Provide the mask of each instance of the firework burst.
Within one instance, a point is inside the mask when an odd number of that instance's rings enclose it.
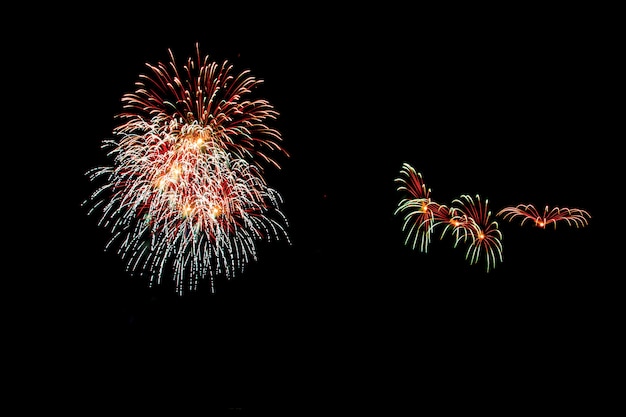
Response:
[[[476,201],[470,195],[462,195],[459,199],[455,199],[452,203],[458,205],[457,210],[462,214],[462,218],[471,220],[464,224],[464,229],[468,231],[471,236],[471,242],[467,250],[466,257],[472,265],[478,262],[480,258],[484,257],[488,273],[497,263],[502,261],[502,234],[498,228],[497,222],[491,220],[491,212],[488,208],[488,200],[482,202],[479,195],[476,195]]]
[[[265,183],[262,167],[267,164],[280,168],[272,153],[277,152],[289,156],[280,145],[282,138],[280,132],[267,126],[267,121],[276,119],[278,114],[267,100],[249,100],[248,96],[262,81],[251,76],[248,70],[235,75],[228,61],[220,65],[202,56],[196,43],[196,61],[191,59],[179,70],[171,50],[169,64],[147,65],[152,75],[140,75],[136,91],[122,96],[123,112],[116,116],[121,122],[113,131],[116,138],[102,141],[113,161],[113,166],[97,167],[86,172],[92,182],[102,178],[105,182],[83,204],[90,204],[89,215],[100,209],[99,225],[108,228],[113,233],[106,249],[116,243],[129,271],[147,273],[151,284],[159,284],[166,273],[171,271],[178,292],[195,291],[200,280],[209,277],[214,292],[214,276],[223,275],[229,278],[243,271],[249,262],[257,259],[257,242],[284,239],[288,242],[287,220],[280,208],[282,201],[280,194]]]
[[[397,190],[405,194],[405,198],[401,199],[394,213],[395,215],[404,214],[404,221],[401,229],[406,232],[405,244],[411,243],[412,250],[418,247],[421,252],[426,253],[430,244],[434,230],[441,229],[440,240],[449,232],[454,236],[455,247],[462,241],[466,241],[469,237],[478,235],[478,223],[462,210],[455,207],[449,207],[431,200],[431,189],[427,187],[423,180],[422,174],[418,172],[411,166],[405,163],[402,167],[400,176],[394,180],[399,183]],[[475,214],[475,211],[467,210]]]
[[[575,208],[563,208],[555,207],[551,209],[547,206],[545,206],[543,214],[540,214],[538,210],[531,204],[518,204],[517,206],[504,208],[497,213],[498,216],[502,216],[503,219],[511,221],[517,217],[521,217],[521,226],[526,222],[533,222],[535,226],[544,229],[551,223],[556,227],[557,222],[566,222],[569,226],[573,225],[577,227],[583,227],[588,225],[588,220],[591,216],[587,211]]]
[[[438,211],[437,204],[432,202],[430,198],[431,190],[427,188],[423,180],[421,173],[416,172],[414,168],[407,164],[403,164],[401,171],[401,176],[394,181],[399,182],[398,191],[406,192],[408,196],[400,201],[394,214],[404,213],[405,215],[402,231],[407,231],[405,244],[412,240],[412,248],[415,249],[419,242],[419,250],[424,253],[428,251],[428,247],[431,240],[431,232],[434,227],[435,218],[434,213]]]
[[[475,264],[484,258],[487,273],[503,260],[502,234],[496,221],[492,219],[488,200],[482,201],[477,193],[476,200],[467,194],[453,200],[450,207],[431,201],[431,190],[426,187],[421,174],[405,162],[401,167],[400,176],[394,180],[400,184],[396,189],[404,194],[393,215],[404,214],[402,229],[406,234],[405,245],[413,239],[412,250],[419,246],[420,251],[426,252],[434,230],[442,227],[441,238],[449,231],[454,237],[454,246],[469,242],[466,253],[466,258],[470,264]],[[587,226],[590,215],[586,210],[555,207],[551,209],[546,206],[542,215],[532,204],[521,204],[501,209],[496,215],[510,221],[521,216],[521,226],[526,222],[533,222],[537,227],[544,228],[551,223],[563,222],[578,227]]]

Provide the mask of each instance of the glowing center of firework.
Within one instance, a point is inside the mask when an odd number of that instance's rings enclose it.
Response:
[[[546,223],[541,219],[537,219],[535,222],[536,226],[541,228],[545,228]]]
[[[156,187],[160,190],[166,190],[170,184],[177,183],[181,176],[182,170],[180,166],[175,163],[170,167],[169,171],[160,177],[156,182]]]
[[[222,213],[222,208],[218,205],[214,205],[211,210],[210,215],[211,218],[214,219],[218,218]]]
[[[200,132],[193,132],[189,134],[181,136],[179,140],[181,141],[181,147],[187,147],[188,151],[196,151],[201,149],[205,142],[204,138]]]
[[[171,169],[168,175],[169,178],[174,182],[178,181],[180,178],[182,171],[181,167],[178,164],[174,164]]]
[[[193,209],[192,205],[188,204],[186,205],[184,205],[181,210],[181,213],[183,217],[190,217],[193,213],[194,210]]]

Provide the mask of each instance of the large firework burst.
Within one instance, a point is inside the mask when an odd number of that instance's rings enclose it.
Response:
[[[214,277],[221,274],[229,278],[241,272],[250,261],[257,258],[256,244],[262,240],[289,240],[286,218],[280,208],[282,198],[278,192],[267,185],[263,175],[264,164],[281,167],[271,153],[289,154],[280,146],[281,133],[265,124],[279,115],[267,100],[247,98],[262,81],[246,71],[234,75],[232,66],[226,61],[220,65],[202,56],[196,43],[196,61],[189,57],[181,72],[170,49],[169,64],[147,65],[151,75],[141,74],[135,91],[122,96],[123,112],[116,116],[121,122],[113,131],[116,138],[102,141],[114,165],[94,168],[86,172],[92,182],[102,178],[105,182],[82,204],[90,204],[89,214],[100,209],[100,225],[110,229],[112,236],[106,248],[116,243],[129,271],[147,273],[151,284],[159,284],[166,273],[171,271],[178,293],[196,290],[200,280],[209,277],[214,292]]]

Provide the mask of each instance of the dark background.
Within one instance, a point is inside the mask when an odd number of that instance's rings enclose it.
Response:
[[[606,104],[613,64],[611,12],[569,8],[503,9],[407,8],[335,9],[312,5],[294,7],[169,5],[163,8],[109,4],[88,12],[54,7],[41,11],[37,44],[23,56],[20,77],[35,90],[20,108],[30,121],[42,124],[35,153],[45,161],[32,197],[38,217],[23,270],[44,270],[30,278],[18,316],[27,358],[17,386],[27,392],[53,393],[46,400],[63,408],[96,409],[182,407],[252,414],[260,410],[298,415],[308,411],[422,410],[427,408],[481,410],[561,410],[565,407],[595,409],[606,392],[598,393],[606,321],[614,306],[605,299],[610,291],[602,254],[609,243],[600,239],[602,192],[611,173],[608,123],[617,113]],[[236,72],[248,69],[265,83],[254,93],[269,100],[281,116],[272,126],[280,130],[290,156],[280,159],[282,170],[266,169],[266,181],[282,195],[292,242],[259,243],[257,260],[233,280],[218,279],[214,295],[203,285],[197,293],[178,296],[169,282],[151,289],[145,279],[129,275],[115,251],[103,251],[108,235],[80,204],[94,189],[84,174],[89,168],[110,163],[99,144],[111,135],[123,96],[150,64],[168,61],[171,48],[179,64],[194,54],[195,43],[214,60],[233,62]],[[432,241],[427,255],[405,246],[401,217],[392,215],[401,197],[394,181],[405,161],[421,172],[434,200],[446,204],[465,193],[487,199],[492,211],[521,203],[585,209],[593,216],[588,227],[578,229],[562,223],[547,231],[499,220],[505,259],[487,274],[483,263],[472,267],[449,239]],[[39,110],[46,118],[30,117]]]

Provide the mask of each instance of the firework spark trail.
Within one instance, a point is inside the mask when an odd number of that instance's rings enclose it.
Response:
[[[545,206],[543,214],[540,214],[538,210],[531,204],[518,204],[517,206],[505,207],[496,214],[506,220],[513,221],[514,218],[521,217],[521,225],[528,221],[534,222],[535,226],[545,229],[550,223],[553,223],[555,230],[557,222],[566,222],[569,226],[582,227],[588,225],[588,220],[591,216],[587,211],[575,208],[563,208],[555,207],[551,209],[547,206]]]
[[[396,189],[406,195],[398,203],[393,215],[404,214],[402,231],[406,232],[405,246],[413,239],[412,249],[416,248],[418,241],[420,251],[426,252],[434,230],[442,226],[441,239],[450,231],[454,238],[454,248],[460,243],[469,242],[465,257],[471,265],[485,259],[487,273],[503,260],[502,234],[496,221],[491,219],[491,212],[488,207],[488,200],[482,201],[477,193],[475,201],[470,195],[463,195],[453,201],[450,207],[432,201],[430,197],[431,190],[426,187],[421,174],[408,164],[403,163],[399,176],[394,180],[400,184]],[[563,222],[578,227],[587,226],[590,215],[586,210],[555,207],[551,209],[546,205],[543,215],[531,204],[520,204],[513,207],[506,207],[495,214],[511,222],[514,218],[521,217],[521,225],[528,221],[533,222],[537,227],[544,228],[551,223]]]
[[[170,64],[146,65],[153,71],[153,78],[141,75],[135,92],[123,96],[124,112],[115,116],[124,121],[112,131],[118,139],[104,140],[102,146],[114,160],[113,166],[95,167],[86,173],[91,181],[104,180],[104,184],[95,190],[84,205],[90,204],[89,216],[97,210],[101,211],[99,225],[111,230],[112,236],[106,246],[107,251],[115,242],[119,245],[118,253],[127,261],[127,270],[148,273],[151,285],[160,284],[163,276],[171,269],[178,293],[195,291],[200,280],[209,277],[213,293],[215,275],[223,275],[229,278],[242,271],[250,261],[257,259],[257,241],[290,240],[286,230],[288,223],[280,208],[283,200],[277,191],[267,186],[262,174],[264,163],[280,168],[268,151],[277,151],[289,156],[279,145],[280,132],[265,125],[267,119],[275,119],[278,114],[266,100],[244,100],[260,82],[246,71],[236,76],[231,75],[232,66],[223,63],[221,67],[201,56],[196,43],[197,61],[188,60],[183,77],[179,73],[172,52]]]

